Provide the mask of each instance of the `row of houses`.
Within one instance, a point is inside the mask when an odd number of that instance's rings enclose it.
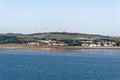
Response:
[[[30,42],[26,45],[35,45],[36,46],[43,45],[56,46],[65,46],[69,45],[65,43],[60,41],[48,40],[39,40],[36,42]]]
[[[103,46],[108,47],[112,46],[116,46],[116,42],[112,41],[107,41],[102,40],[98,41],[80,41],[83,47],[84,46],[97,47]]]
[[[106,41],[102,40],[98,41],[90,41],[82,40],[84,41],[79,41],[80,44],[81,42],[81,46],[95,47],[105,46],[105,47],[109,46],[107,47],[112,46],[116,46],[116,42],[112,41]],[[55,40],[39,40],[36,42],[30,42],[26,44],[29,45],[33,45],[37,46],[42,45],[57,46],[68,46],[68,44],[64,42]]]

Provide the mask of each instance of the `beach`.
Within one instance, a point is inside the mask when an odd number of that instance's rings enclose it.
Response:
[[[86,46],[88,47],[84,46],[86,47],[80,46],[29,46],[17,44],[3,44],[5,45],[0,45],[0,49],[21,49],[25,50],[23,49],[27,50],[25,49],[30,50],[48,50],[46,51],[55,50],[74,50],[87,49],[118,49],[119,51],[120,47],[103,47],[105,46],[101,47],[92,47]]]

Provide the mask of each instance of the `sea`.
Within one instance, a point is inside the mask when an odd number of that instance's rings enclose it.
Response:
[[[120,80],[120,50],[96,49],[90,49],[86,50],[83,49],[79,50],[73,50],[57,51],[53,51],[27,50],[0,50],[0,80]]]

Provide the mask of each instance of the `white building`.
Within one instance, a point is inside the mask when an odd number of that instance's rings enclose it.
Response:
[[[90,47],[96,47],[98,45],[94,44],[90,44]]]
[[[37,45],[35,46],[41,45],[37,42],[29,42],[28,45],[32,45],[34,46]]]
[[[67,44],[61,42],[59,43],[52,43],[53,46],[67,46]]]
[[[89,44],[82,44],[82,46],[89,46]]]

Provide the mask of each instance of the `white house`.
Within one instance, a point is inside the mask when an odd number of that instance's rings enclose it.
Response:
[[[37,42],[29,42],[28,45],[32,45],[34,46],[37,45],[35,46],[41,45]]]

